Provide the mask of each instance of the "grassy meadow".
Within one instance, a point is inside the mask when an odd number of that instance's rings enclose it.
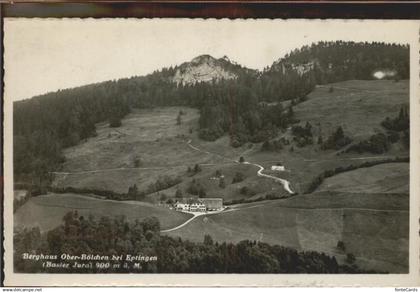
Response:
[[[60,225],[63,217],[67,212],[77,210],[79,214],[86,218],[90,215],[100,218],[102,216],[110,216],[111,218],[117,216],[125,216],[129,221],[140,220],[152,216],[156,216],[160,221],[162,229],[172,228],[182,223],[191,217],[191,215],[174,211],[166,208],[143,202],[131,201],[114,201],[73,194],[50,194],[32,198],[21,207],[17,211],[14,216],[14,222],[15,228],[24,227],[33,227],[37,226],[43,231],[47,231]]]
[[[277,201],[237,205],[227,212],[198,218],[189,224],[168,234],[178,236],[194,241],[201,241],[207,233],[214,239],[221,242],[236,242],[247,239],[254,240],[291,247],[301,250],[313,250],[330,254],[336,255],[339,260],[343,261],[347,252],[354,254],[360,266],[398,273],[407,271],[408,263],[408,195],[392,194],[363,194],[341,193],[316,193],[308,195],[301,195]],[[345,253],[337,248],[338,241],[343,241],[346,247]]]

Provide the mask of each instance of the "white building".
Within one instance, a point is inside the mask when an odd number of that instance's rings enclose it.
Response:
[[[173,206],[175,210],[179,211],[190,212],[200,212],[213,211],[222,210],[223,208],[223,199],[221,198],[200,198],[198,199],[193,199],[177,201]]]
[[[202,203],[196,202],[198,203],[192,203],[189,207],[189,211],[192,212],[205,212],[206,210],[206,206]]]
[[[285,171],[285,167],[283,166],[271,166],[271,170],[276,171]]]
[[[182,211],[189,211],[190,205],[190,204],[178,202],[177,201],[174,205],[175,210]]]

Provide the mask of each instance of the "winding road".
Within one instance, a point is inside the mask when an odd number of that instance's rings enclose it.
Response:
[[[281,183],[286,191],[290,194],[294,194],[290,187],[290,182],[284,179],[269,175],[262,173],[262,172],[264,169],[264,167],[258,164],[253,163],[249,162],[244,162],[244,164],[248,164],[253,165],[259,168],[261,168],[257,171],[257,175],[262,177],[266,177],[272,179]]]
[[[290,182],[284,179],[273,176],[266,174],[262,173],[265,169],[262,165],[246,161],[242,163],[245,164],[253,165],[259,168],[258,172],[257,170],[257,175],[261,177],[265,177],[276,181],[281,183],[286,191],[290,194],[294,194],[294,193],[290,187]],[[226,157],[216,153],[214,153],[197,148],[199,147],[194,146],[191,144],[191,140],[187,140],[187,145],[191,148],[197,151],[210,155],[215,155],[231,161],[236,163],[240,163],[239,161]]]
[[[174,231],[183,227],[192,221],[196,218],[200,216],[204,215],[206,214],[195,214],[195,215],[183,223],[173,228],[164,230],[161,230],[161,233],[164,233]]]

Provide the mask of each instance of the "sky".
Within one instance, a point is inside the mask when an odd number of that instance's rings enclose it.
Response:
[[[246,67],[261,70],[294,49],[314,42],[334,40],[355,41],[379,41],[406,44],[417,28],[410,21],[371,21],[369,23],[362,21],[279,20],[151,19],[14,19],[6,18],[4,22],[5,97],[16,101],[44,93],[91,83],[147,74],[164,67],[174,66],[190,60],[201,54],[209,54],[217,58],[227,56],[232,60]]]

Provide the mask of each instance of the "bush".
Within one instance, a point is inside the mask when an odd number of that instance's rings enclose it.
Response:
[[[214,141],[220,137],[224,134],[224,131],[220,128],[203,128],[199,130],[199,138],[200,138],[207,141]]]
[[[350,264],[353,264],[356,260],[355,256],[351,253],[348,253],[346,257],[346,261]]]
[[[134,167],[138,168],[138,166],[139,168],[141,164],[141,160],[139,158],[135,158],[134,161]]]
[[[400,137],[399,133],[395,131],[390,131],[387,133],[387,135],[388,133],[387,138],[388,139],[390,143],[395,143],[399,141]]]
[[[293,140],[296,142],[298,147],[303,147],[307,145],[313,144],[313,142],[312,125],[308,122],[307,122],[304,127],[297,125],[292,127]]]
[[[121,118],[117,117],[113,117],[111,118],[110,118],[109,122],[109,126],[112,127],[120,127],[122,125]]]
[[[226,187],[226,183],[224,178],[219,178],[219,187],[223,189]]]
[[[202,170],[199,164],[195,164],[194,169],[194,173],[202,172],[200,171]]]
[[[269,141],[271,140],[267,140],[262,144],[261,149],[263,151],[279,151],[283,149],[283,143],[281,140],[277,140]],[[281,138],[285,141],[287,141],[283,139],[285,138]],[[288,142],[289,141],[285,142],[288,143]],[[285,145],[287,145],[286,143]]]
[[[410,125],[408,108],[403,106],[400,110],[399,114],[397,117],[393,118],[386,117],[384,121],[381,122],[381,125],[388,130],[395,131],[399,132],[402,131],[409,129],[409,123]]]
[[[238,183],[243,181],[245,178],[244,174],[240,172],[236,172],[232,180],[232,184]]]
[[[254,196],[256,193],[256,191],[246,186],[243,186],[240,190],[240,194],[250,197],[250,196]]]
[[[343,241],[338,241],[337,246],[338,249],[344,252],[345,250],[346,249]]]

